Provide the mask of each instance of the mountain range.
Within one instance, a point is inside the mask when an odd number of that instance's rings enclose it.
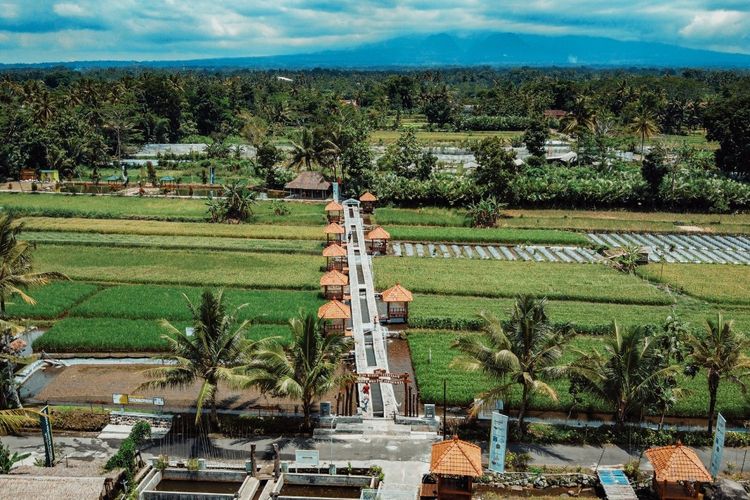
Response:
[[[750,68],[750,55],[695,49],[661,43],[634,41],[621,41],[608,38],[570,35],[556,36],[490,32],[475,32],[468,34],[444,33],[425,35],[410,35],[344,49],[295,54],[249,57],[238,57],[160,61],[82,61],[0,65],[4,68],[63,66],[82,70],[109,67],[180,68],[189,69],[229,69],[236,68],[275,69],[344,68],[360,69],[472,66],[483,65],[501,67],[521,66],[600,67],[694,67],[717,68]]]

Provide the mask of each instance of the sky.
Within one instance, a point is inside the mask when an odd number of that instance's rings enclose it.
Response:
[[[311,52],[320,50],[346,48],[399,36],[422,33],[493,31],[539,34],[566,34],[604,36],[620,40],[662,42],[688,47],[750,54],[750,0],[346,0],[0,0],[0,62],[6,63],[87,60],[161,60],[253,56]]]

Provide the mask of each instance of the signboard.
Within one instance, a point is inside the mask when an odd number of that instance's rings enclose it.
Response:
[[[295,450],[295,466],[310,466],[317,467],[319,464],[319,450]]]
[[[489,456],[489,469],[495,472],[502,473],[504,472],[507,438],[508,416],[502,414],[498,411],[494,411],[492,415],[490,443]]]
[[[726,430],[726,419],[719,413],[718,415],[715,434],[709,471],[712,477],[716,478],[720,470],[723,454],[724,445]]]
[[[339,199],[339,183],[337,182],[333,182],[333,198],[337,203]]]
[[[132,404],[148,404],[158,406],[164,406],[164,397],[159,397],[147,398],[141,397],[131,396],[127,394],[113,394],[113,404],[121,405]]]
[[[129,403],[129,398],[128,394],[113,394],[113,404],[121,405],[125,405]]]
[[[40,424],[43,438],[45,453],[45,467],[53,467],[55,460],[54,446],[52,436],[51,425],[49,417],[49,411],[48,406],[46,406],[40,410]]]
[[[477,413],[477,420],[491,420],[494,411],[503,411],[503,400],[495,400],[493,404],[491,404],[488,402],[480,406],[479,410]],[[480,404],[481,400],[474,398],[474,405]]]

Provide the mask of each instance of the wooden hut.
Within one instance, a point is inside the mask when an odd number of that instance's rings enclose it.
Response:
[[[292,197],[306,199],[325,199],[330,195],[331,183],[325,180],[321,173],[309,171],[299,172],[297,177],[284,186],[288,193]]]
[[[375,202],[376,202],[378,198],[368,191],[363,194],[359,199],[361,206],[361,212],[364,214],[372,214],[374,210],[375,206]]]
[[[412,293],[397,283],[396,285],[382,292],[381,296],[387,307],[387,317],[389,323],[408,323],[408,304],[413,301]]]
[[[330,201],[325,207],[326,216],[329,223],[340,223],[343,218],[343,206],[335,201]]]
[[[323,329],[325,334],[346,334],[346,324],[351,316],[351,311],[349,306],[335,299],[321,306],[318,310],[318,318],[323,320]]]
[[[387,253],[388,245],[388,241],[391,237],[389,233],[379,226],[366,233],[365,237],[368,253],[373,254],[377,253],[385,255]]]
[[[660,499],[665,500],[681,500],[702,498],[701,489],[702,485],[713,481],[711,476],[696,453],[690,448],[679,443],[674,445],[652,448],[644,452],[654,469],[653,486]]]
[[[432,444],[430,474],[437,476],[437,499],[470,499],[472,495],[472,483],[474,478],[479,477],[483,474],[481,462],[481,450],[479,446],[460,440],[455,435],[452,439]]]
[[[348,276],[347,276],[336,270],[332,270],[323,275],[320,280],[320,284],[323,289],[323,294],[325,298],[330,299],[343,300],[345,288],[348,284]]]
[[[334,243],[324,248],[322,255],[326,258],[326,268],[329,272],[331,270],[346,271],[348,274],[347,261],[347,251],[339,245]]]
[[[345,231],[343,227],[336,223],[330,223],[324,228],[324,232],[326,236],[326,246],[333,244],[343,245],[346,242],[344,237]]]

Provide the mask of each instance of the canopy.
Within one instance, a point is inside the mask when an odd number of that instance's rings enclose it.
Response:
[[[343,211],[343,206],[338,203],[335,201],[330,201],[325,207],[325,212]]]
[[[481,450],[479,446],[458,439],[455,435],[453,439],[433,444],[432,447],[430,473],[435,474],[477,477],[482,476],[483,472],[481,464]]]
[[[396,285],[382,292],[381,296],[384,302],[409,302],[413,301],[413,297],[411,292],[403,287],[397,283]]]
[[[333,270],[326,273],[321,277],[320,282],[320,286],[344,286],[348,284],[348,277],[342,273],[336,270]]]
[[[391,238],[390,234],[386,231],[380,226],[378,226],[367,234],[365,238],[367,240],[387,240]]]
[[[375,197],[372,193],[368,192],[366,192],[360,197],[360,201],[363,202],[373,202],[377,201],[377,197]]]
[[[347,256],[346,250],[342,247],[336,244],[332,244],[323,249],[322,255],[325,257],[342,257]]]
[[[344,234],[345,232],[344,228],[338,224],[336,223],[329,223],[324,229],[324,233],[327,234]]]
[[[645,455],[652,464],[657,482],[667,482],[672,483],[680,481],[711,482],[712,478],[700,459],[694,451],[690,448],[679,443],[675,445],[652,448],[645,451]]]
[[[318,318],[331,320],[334,319],[349,319],[351,316],[350,307],[337,300],[333,300],[321,306],[318,310]]]

